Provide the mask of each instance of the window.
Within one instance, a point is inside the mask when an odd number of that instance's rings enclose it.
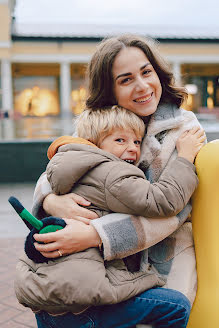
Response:
[[[25,116],[42,116],[55,115],[59,114],[60,109],[59,102],[59,90],[58,86],[59,78],[59,69],[58,65],[48,64],[12,64],[13,80],[14,106],[15,111],[20,113]]]
[[[210,111],[214,109],[219,109],[219,64],[186,64],[182,66],[182,71],[183,81],[185,86],[193,86],[192,90],[196,90],[196,92],[190,92],[189,87],[188,90],[189,94],[188,99],[185,105],[186,108],[190,110],[198,111],[202,108],[206,107],[205,108]]]

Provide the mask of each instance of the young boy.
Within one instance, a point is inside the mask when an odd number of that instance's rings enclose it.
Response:
[[[152,184],[146,180],[142,170],[131,164],[137,164],[140,157],[140,150],[141,140],[145,132],[145,126],[142,120],[133,113],[125,109],[115,106],[111,108],[92,111],[84,110],[77,123],[77,132],[80,138],[62,137],[54,141],[48,150],[48,156],[51,160],[47,168],[47,175],[54,192],[61,194],[73,191],[91,202],[90,208],[97,212],[99,216],[112,212],[127,213],[149,217],[162,217],[174,215],[184,208],[196,187],[198,182],[193,161],[204,140],[203,132],[197,128],[183,134],[177,142],[178,158],[172,162],[157,183]],[[125,300],[155,286],[162,286],[165,282],[162,276],[148,263],[148,267],[144,271],[130,272],[123,260],[104,261],[98,248],[91,248],[84,251],[44,263],[37,264],[25,257],[18,263],[15,285],[16,294],[20,302],[36,311],[44,310],[52,314],[61,314],[68,311],[76,314],[84,311],[91,305],[114,304]]]
[[[199,128],[184,133],[179,139],[177,143],[178,156],[169,166],[165,172],[156,183],[152,184],[146,180],[143,172],[135,166],[140,158],[140,151],[141,141],[145,132],[145,126],[142,120],[132,112],[114,105],[112,108],[108,108],[96,110],[85,110],[81,115],[77,123],[77,133],[80,138],[75,138],[68,136],[59,138],[52,143],[48,150],[49,163],[47,169],[47,177],[55,194],[64,194],[72,191],[90,201],[92,209],[96,211],[98,215],[102,216],[110,212],[117,212],[150,217],[162,217],[175,215],[181,211],[188,202],[196,187],[198,182],[193,162],[204,140],[203,133]]]

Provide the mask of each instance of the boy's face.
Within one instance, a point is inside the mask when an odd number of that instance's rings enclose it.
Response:
[[[140,157],[140,149],[142,138],[136,135],[132,129],[127,128],[126,130],[120,129],[114,129],[111,134],[105,137],[102,141],[99,146],[99,148],[105,151],[109,152],[113,154],[119,158],[131,164],[136,164],[138,161]]]

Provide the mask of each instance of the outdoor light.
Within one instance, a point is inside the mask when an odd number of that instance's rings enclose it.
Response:
[[[193,95],[197,94],[198,90],[198,89],[197,85],[193,84],[188,84],[186,85],[185,86],[185,87],[187,90],[189,94]]]

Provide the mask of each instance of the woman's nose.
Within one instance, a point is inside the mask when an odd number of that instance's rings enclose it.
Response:
[[[148,87],[146,82],[145,79],[141,78],[143,77],[138,77],[136,80],[136,91],[140,91],[148,89],[146,88]]]

